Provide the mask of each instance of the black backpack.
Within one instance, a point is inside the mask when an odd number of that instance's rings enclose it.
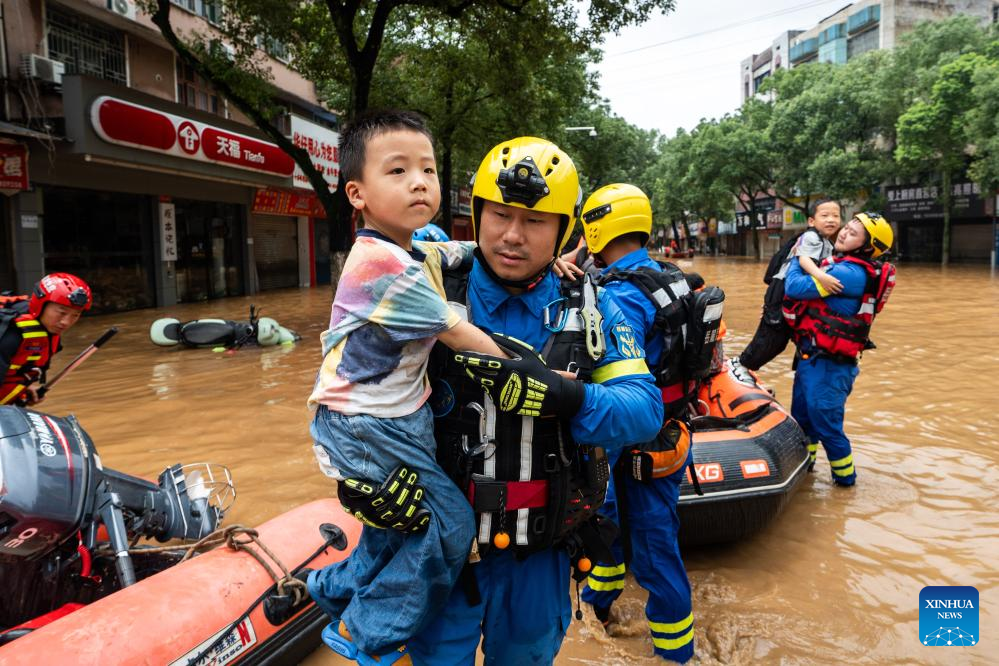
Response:
[[[770,285],[774,277],[779,271],[802,235],[810,231],[819,233],[810,227],[796,234],[782,245],[778,251],[772,256],[765,272],[763,280],[765,284]]]

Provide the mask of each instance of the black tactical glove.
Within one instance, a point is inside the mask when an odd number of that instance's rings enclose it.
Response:
[[[357,479],[348,479],[338,482],[338,497],[345,511],[364,524],[374,528],[385,529],[389,528],[408,533],[415,533],[425,530],[430,519],[430,512],[420,506],[424,493],[424,488],[416,484],[419,475],[401,466],[393,470],[386,481],[376,489],[371,482]]]
[[[575,415],[582,406],[585,393],[584,385],[581,381],[567,379],[547,367],[542,359],[531,347],[520,341],[504,335],[492,334],[492,340],[512,357],[508,359],[473,352],[455,353],[455,360],[464,365],[467,375],[484,387],[500,411],[516,413],[523,416],[554,416],[569,418]]]

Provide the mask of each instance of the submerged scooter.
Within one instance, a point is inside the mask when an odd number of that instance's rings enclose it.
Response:
[[[189,347],[237,349],[247,344],[255,344],[261,346],[271,346],[295,343],[301,339],[300,335],[280,325],[273,318],[259,318],[259,311],[251,304],[248,321],[237,321],[218,319],[198,319],[182,323],[174,318],[162,318],[154,321],[150,328],[150,337],[153,343],[167,347],[182,344]]]

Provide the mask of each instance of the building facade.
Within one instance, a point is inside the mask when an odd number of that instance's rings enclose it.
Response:
[[[15,187],[0,187],[0,286],[23,293],[44,273],[61,270],[78,274],[92,284],[96,310],[106,312],[256,293],[260,290],[329,282],[329,239],[323,209],[294,162],[194,71],[180,62],[135,0],[2,0],[4,98],[0,126],[0,152],[7,172],[13,158],[22,153],[24,179]],[[285,135],[308,150],[332,184],[338,176],[336,117],[321,106],[313,84],[294,71],[279,43],[261,49],[286,112],[281,120]],[[224,4],[217,0],[172,0],[171,20],[179,34],[211,30]]]
[[[974,15],[984,23],[999,23],[999,0],[943,0],[932,2],[917,0],[860,0],[844,7],[808,29],[784,32],[765,52],[741,61],[741,94],[743,100],[756,94],[763,80],[777,70],[776,57],[778,41],[786,39],[784,67],[791,68],[812,62],[842,64],[868,51],[894,47],[901,36],[923,21],[943,19],[958,14]],[[897,242],[896,250],[899,258],[918,261],[939,261],[942,253],[942,210],[931,189],[916,184],[890,183],[883,188],[888,202],[885,214],[895,227]],[[958,203],[952,213],[950,258],[957,261],[986,262],[992,245],[991,225],[994,203],[991,197],[983,197],[970,182],[955,183],[952,195]],[[739,202],[740,229],[747,234],[761,236],[764,257],[768,248],[804,228],[806,215],[770,196],[759,195],[756,201],[760,219],[750,221],[744,202]],[[821,194],[812,193],[811,200],[821,198]],[[773,61],[764,65],[765,57]],[[752,242],[741,244],[751,248]]]

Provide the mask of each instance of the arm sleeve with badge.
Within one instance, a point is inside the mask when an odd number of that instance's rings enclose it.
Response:
[[[606,290],[600,290],[599,307],[603,315],[603,331],[608,349],[594,371],[593,383],[585,385],[583,405],[571,422],[572,435],[577,442],[613,449],[625,447],[652,440],[659,433],[663,420],[662,397],[646,364],[644,351],[638,336],[626,320],[624,314]]]

